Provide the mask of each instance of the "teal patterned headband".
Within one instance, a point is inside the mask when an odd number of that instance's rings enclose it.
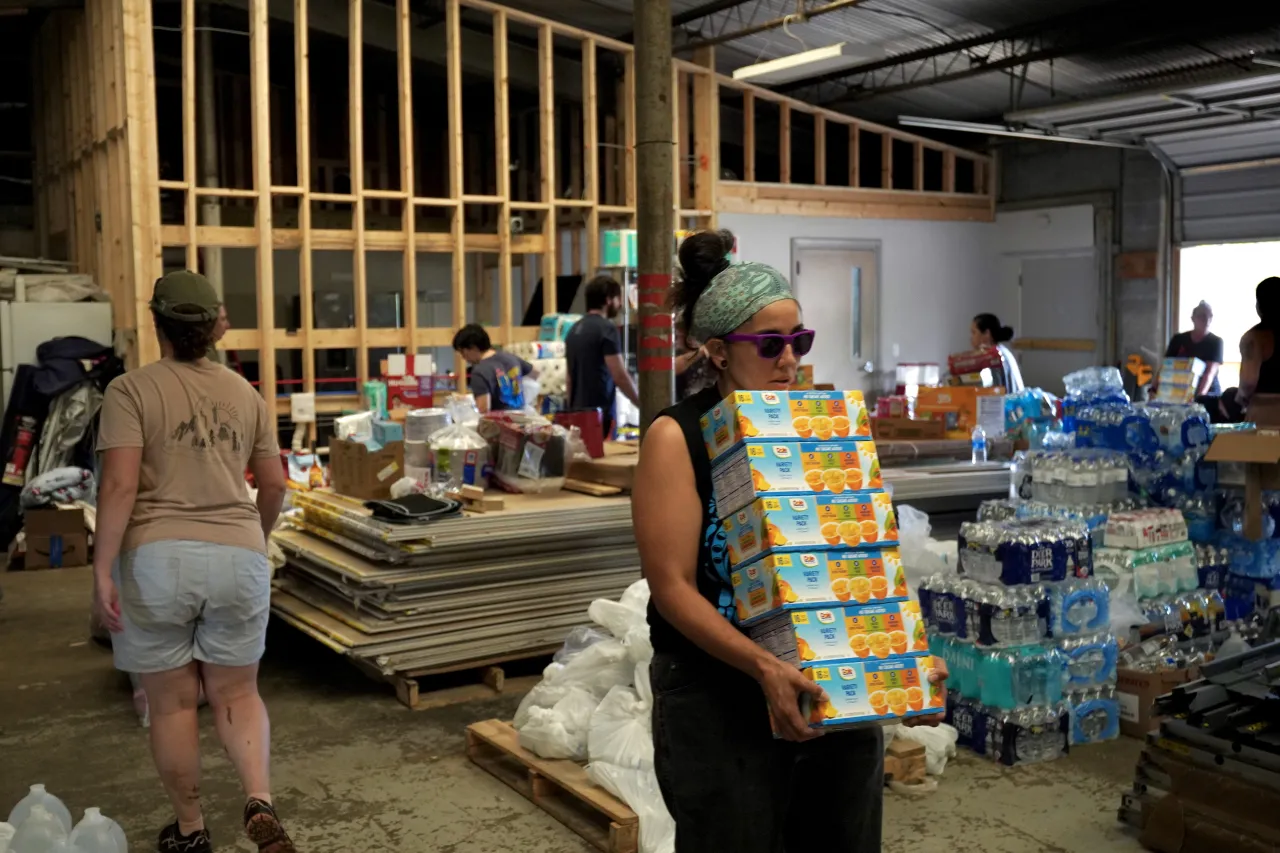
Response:
[[[756,262],[746,262],[732,265],[715,276],[697,301],[690,333],[700,344],[733,332],[758,312],[772,303],[794,298],[790,285],[780,272],[771,266]]]

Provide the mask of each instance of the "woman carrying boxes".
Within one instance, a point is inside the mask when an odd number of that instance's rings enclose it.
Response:
[[[778,853],[811,849],[871,853],[880,850],[884,720],[936,724],[944,704],[945,664],[929,656],[914,636],[918,610],[908,601],[896,550],[897,526],[880,474],[861,393],[791,391],[799,360],[814,344],[785,277],[766,264],[729,264],[732,235],[707,232],[690,236],[679,248],[683,277],[672,298],[691,337],[704,347],[718,382],[661,414],[646,436],[633,489],[633,517],[644,574],[650,583],[655,766],[665,801],[677,825],[676,852]]]

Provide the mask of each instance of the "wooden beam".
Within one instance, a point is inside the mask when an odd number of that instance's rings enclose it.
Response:
[[[849,187],[856,188],[860,187],[861,169],[860,163],[861,155],[861,148],[860,144],[861,130],[860,126],[856,124],[851,124],[848,129],[849,135]]]
[[[356,240],[353,261],[354,312],[357,331],[357,380],[360,384],[369,379],[368,300],[367,288],[366,215],[364,192],[365,177],[363,111],[363,0],[348,0],[349,20],[349,97],[350,172],[351,192],[357,197],[353,209],[353,225]]]
[[[127,363],[132,367],[159,359],[160,351],[153,324],[149,322],[152,286],[160,271],[157,139],[154,94],[154,65],[150,0],[117,0],[120,4],[123,83],[120,88],[124,103],[123,110],[128,143],[129,248],[127,252],[134,310],[132,316],[136,331],[136,348],[128,353]]]
[[[743,180],[754,183],[756,176],[755,98],[754,94],[748,91],[743,93],[744,101],[743,119],[744,123],[743,145],[744,153],[744,159]]]
[[[1024,351],[1053,351],[1076,352],[1094,352],[1097,348],[1097,340],[1089,339],[1043,338],[1019,338],[1010,343],[1011,348]]]
[[[779,142],[780,172],[779,182],[783,184],[791,183],[791,104],[783,103],[780,109],[780,138]]]
[[[821,186],[826,185],[826,121],[824,117],[819,115],[814,118],[815,136],[815,184]]]
[[[948,151],[943,151],[943,192],[954,193],[956,186],[956,156],[954,152]]]
[[[889,133],[883,133],[881,137],[881,189],[893,189],[893,143],[894,139]]]
[[[446,0],[446,48],[449,154],[449,176],[450,196],[460,201],[464,191],[464,150],[462,96],[461,39],[461,12],[459,0]],[[465,212],[460,202],[453,212],[452,235],[455,242],[452,260],[452,315],[454,328],[460,328],[466,324],[466,270],[464,250]]]
[[[556,197],[556,143],[554,97],[554,29],[544,22],[539,29],[539,98],[540,122],[541,201],[548,206],[544,214],[543,233],[546,242],[542,265],[543,295],[543,314],[555,313],[557,306],[556,279],[558,272],[557,259],[558,239],[555,208],[551,207]]]
[[[260,390],[269,403],[276,399],[276,352],[270,341],[270,333],[275,328],[274,307],[274,270],[272,244],[273,211],[270,190],[271,185],[269,45],[269,23],[268,0],[250,0],[250,82],[252,102],[251,116],[254,188],[259,192],[256,206],[257,246],[256,256],[258,324],[261,331],[261,345],[259,349]]]
[[[294,0],[294,48],[297,179],[300,190],[298,222],[299,246],[299,287],[302,358],[302,393],[315,393],[315,388],[314,301],[312,229],[312,214],[310,138],[311,132],[309,101],[309,17],[308,0]],[[308,437],[313,444],[316,439],[316,426],[308,425]]]
[[[916,191],[924,191],[924,149],[922,143],[916,142],[913,147],[913,189]]]
[[[498,225],[499,249],[499,264],[497,274],[501,334],[504,341],[509,340],[513,323],[512,240],[510,226],[511,212],[509,97],[508,42],[507,16],[504,10],[494,13],[493,24],[494,54],[494,79],[497,193],[505,199],[500,208]]]
[[[723,213],[752,213],[764,215],[787,215],[940,221],[994,222],[994,215],[986,198],[967,194],[923,193],[864,188],[826,187],[721,181],[718,193],[719,210]]]
[[[412,26],[410,0],[396,0],[397,32],[398,109],[400,177],[400,190],[406,194],[406,199],[412,198],[415,191],[414,128],[412,81],[413,68],[412,45]],[[402,225],[406,246],[403,255],[402,271],[404,307],[403,324],[410,332],[409,349],[416,353],[418,328],[417,269],[415,234],[415,206],[406,200],[401,205]]]
[[[716,190],[720,175],[720,160],[719,87],[713,74],[693,75],[694,139],[695,177],[693,204],[697,209],[713,211],[709,216],[700,217],[698,224],[700,228],[712,229],[716,227]],[[713,70],[715,66],[715,47],[705,47],[695,51],[694,62],[698,65]]]
[[[197,198],[194,188],[199,185],[197,162],[196,84],[195,39],[196,25],[195,0],[182,0],[181,42],[182,62],[183,176],[188,188],[184,197],[184,223],[187,229],[186,258],[187,269],[194,271],[199,269],[199,252],[195,237],[195,230],[197,223]]]
[[[601,248],[599,234],[599,205],[600,201],[598,79],[596,42],[592,39],[582,41],[583,128],[584,184],[583,198],[592,203],[585,213],[586,267],[587,277],[594,276],[599,268]]]
[[[624,121],[622,139],[626,153],[624,170],[625,186],[622,200],[625,206],[634,209],[637,202],[636,171],[636,107],[635,92],[636,78],[634,53],[628,52],[624,57],[624,69],[622,86],[623,96],[622,112]]]
[[[690,85],[689,76],[677,69],[676,74],[676,102],[677,106],[676,125],[676,152],[677,170],[679,177],[677,206],[681,208],[693,206],[692,173],[690,169]]]

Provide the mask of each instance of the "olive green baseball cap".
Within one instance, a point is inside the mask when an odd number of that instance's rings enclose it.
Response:
[[[187,270],[168,273],[156,281],[150,307],[157,314],[177,321],[198,323],[217,320],[222,302],[212,284],[201,274]]]

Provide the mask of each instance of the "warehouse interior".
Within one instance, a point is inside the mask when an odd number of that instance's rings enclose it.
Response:
[[[460,326],[481,323],[498,349],[537,344],[544,315],[583,313],[582,283],[606,267],[602,236],[636,228],[649,186],[639,176],[636,0],[0,0],[0,258],[39,258],[92,277],[110,300],[115,350],[131,369],[161,357],[148,306],[155,280],[174,270],[198,270],[216,286],[230,325],[218,349],[268,401],[286,445],[325,446],[394,356],[430,357],[438,374],[466,374],[451,342]],[[1201,299],[1212,303],[1225,345],[1222,386],[1240,382],[1240,336],[1255,323],[1253,286],[1280,271],[1280,12],[1265,4],[1135,0],[671,0],[671,222],[677,230],[729,229],[737,238],[736,257],[784,270],[819,337],[810,359],[830,388],[883,392],[903,364],[941,364],[970,346],[970,319],[988,311],[1012,327],[1025,384],[1064,396],[1064,375],[1099,364],[1155,369]],[[583,818],[547,812],[468,760],[467,725],[511,718],[564,636],[543,637],[535,655],[493,657],[516,687],[493,692],[463,671],[439,676],[449,700],[410,711],[313,631],[273,619],[260,683],[274,726],[273,774],[299,851],[632,852],[583,835]],[[131,850],[149,850],[169,812],[131,703],[129,681],[87,632],[94,581],[87,568],[0,574],[0,812],[38,781],[76,805],[98,805],[124,825]],[[884,848],[999,853],[1091,853],[1148,850],[1116,814],[1144,740],[1124,736],[1048,763],[1006,769],[961,750],[929,791],[886,791]],[[240,790],[211,727],[205,726],[203,804],[219,849],[254,850],[239,833]],[[741,67],[841,44],[844,64],[775,84],[734,79]],[[866,256],[859,278],[801,266],[831,246]],[[954,539],[955,499],[936,501],[935,537]],[[630,532],[611,559],[640,577]],[[303,425],[290,397],[312,394],[314,415]],[[581,548],[594,560],[596,531],[584,523]],[[1002,498],[1005,469],[978,490]],[[630,528],[629,511],[607,521]]]

